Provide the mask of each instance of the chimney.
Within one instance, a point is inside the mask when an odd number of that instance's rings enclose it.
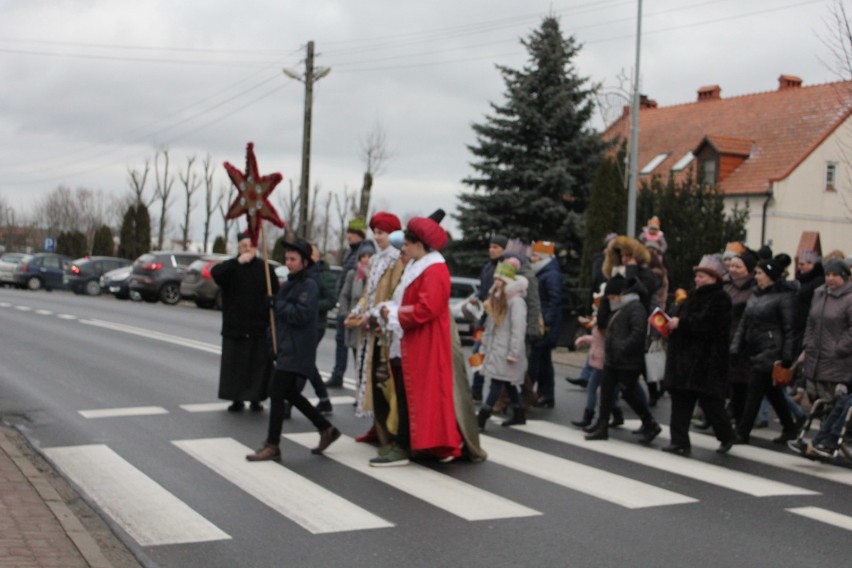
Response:
[[[802,86],[802,79],[798,77],[791,75],[787,75],[783,74],[779,76],[778,81],[779,85],[778,90],[781,91],[788,89],[794,88],[798,88]]]
[[[640,95],[640,109],[648,109],[657,108],[658,104],[656,100],[651,99],[646,95]]]
[[[698,88],[698,102],[708,101],[713,100],[717,100],[721,99],[721,88],[717,85],[712,85]]]

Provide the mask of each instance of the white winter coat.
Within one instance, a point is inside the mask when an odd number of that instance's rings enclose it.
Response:
[[[493,317],[488,317],[482,341],[483,351],[485,355],[482,372],[486,378],[503,380],[516,385],[522,384],[527,367],[525,340],[527,321],[527,306],[524,298],[528,285],[527,279],[521,276],[517,276],[511,283],[507,283],[503,290],[507,300],[507,312],[500,326],[495,326]]]

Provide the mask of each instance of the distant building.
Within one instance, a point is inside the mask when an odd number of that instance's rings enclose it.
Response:
[[[719,85],[700,87],[696,102],[660,108],[654,100],[643,97],[639,117],[639,180],[661,175],[664,180],[672,173],[681,178],[691,174],[697,181],[718,186],[724,192],[727,209],[750,207],[747,242],[752,249],[768,243],[776,252],[795,253],[803,230],[820,233],[823,246],[852,251],[852,117],[852,80],[804,87],[800,78],[789,75],[780,75],[777,90],[723,99]],[[623,114],[604,131],[603,138],[629,140],[630,119],[628,106]]]

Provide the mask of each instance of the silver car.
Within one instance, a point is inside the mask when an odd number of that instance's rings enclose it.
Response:
[[[1,255],[0,258],[0,286],[9,287],[15,286],[14,272],[15,268],[27,254],[23,253],[8,252]]]

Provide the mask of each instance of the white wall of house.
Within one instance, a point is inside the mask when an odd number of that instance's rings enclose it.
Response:
[[[766,241],[776,253],[785,252],[794,256],[802,231],[819,231],[824,254],[837,248],[852,256],[852,117],[832,134],[793,171],[786,179],[776,182],[773,189],[773,197],[767,210],[766,229]],[[747,245],[755,249],[761,246],[761,231],[764,196],[753,196],[749,198],[731,197],[725,200],[730,211],[738,202],[742,208],[747,202],[751,210],[747,226]],[[826,190],[826,170],[829,163],[835,164],[835,178],[834,191]]]

